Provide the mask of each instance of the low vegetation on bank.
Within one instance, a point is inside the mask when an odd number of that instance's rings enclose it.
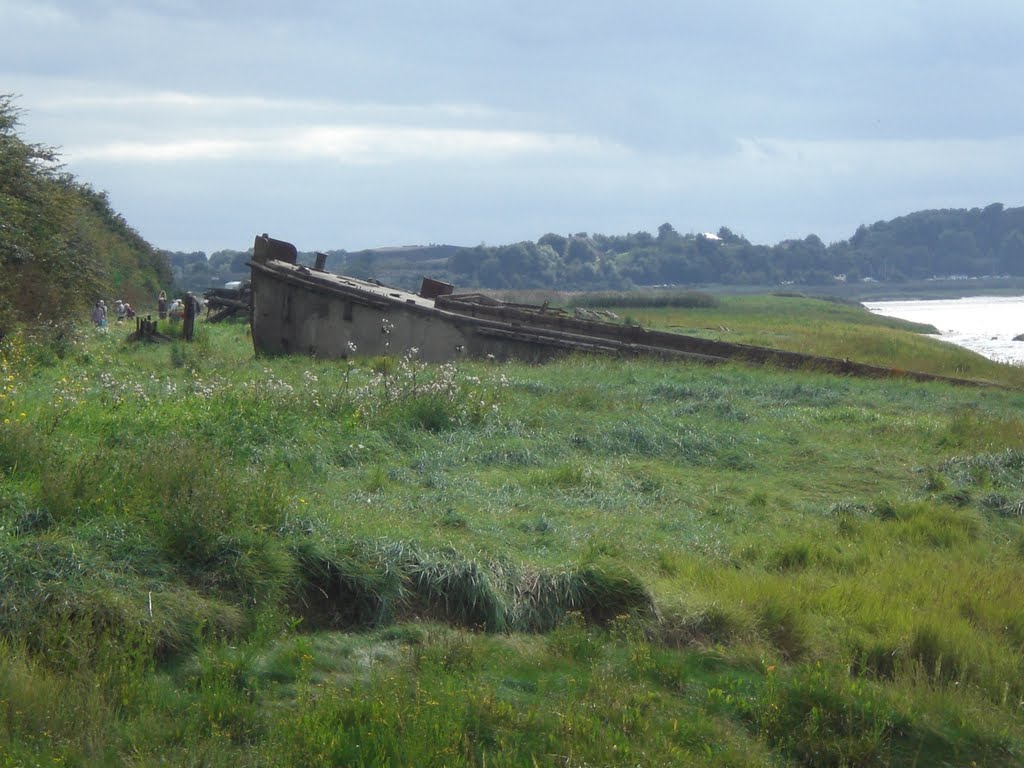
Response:
[[[1024,400],[1019,369],[982,360],[847,306],[786,296],[673,307],[616,307],[635,322],[807,350],[869,362],[979,378],[1004,385],[985,389],[841,378],[808,372],[579,357],[539,367],[479,362],[427,366],[414,358],[335,361],[254,358],[244,326],[200,325],[194,343],[128,344],[120,327],[80,334],[55,353],[16,333],[4,338],[0,372],[0,751],[10,765],[819,765],[1024,764]]]

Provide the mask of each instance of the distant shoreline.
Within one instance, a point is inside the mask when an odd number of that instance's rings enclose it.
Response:
[[[925,300],[952,299],[979,296],[1024,296],[1024,277],[982,278],[908,281],[899,283],[839,283],[824,285],[774,285],[752,286],[724,285],[690,286],[684,287],[713,294],[734,295],[787,292],[798,293],[811,297],[825,297],[859,302],[872,301]]]

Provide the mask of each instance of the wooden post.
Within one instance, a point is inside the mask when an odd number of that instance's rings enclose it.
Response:
[[[183,338],[187,341],[192,341],[193,338],[196,304],[195,300],[191,293],[187,293],[184,301]]]

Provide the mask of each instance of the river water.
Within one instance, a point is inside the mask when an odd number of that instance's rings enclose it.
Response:
[[[1014,337],[1024,333],[1024,297],[968,297],[957,299],[929,300],[881,301],[864,302],[864,306],[871,311],[879,314],[932,325],[940,331],[942,339],[972,350],[997,361],[1024,364],[1024,341],[1013,341]]]

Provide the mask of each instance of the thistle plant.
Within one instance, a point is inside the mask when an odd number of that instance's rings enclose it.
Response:
[[[478,423],[489,413],[497,413],[498,391],[507,385],[507,380],[503,375],[493,380],[462,373],[454,363],[430,364],[420,360],[418,348],[412,347],[392,366],[381,366],[372,371],[367,382],[352,393],[356,411],[362,419],[373,419],[403,408],[409,409],[413,422],[438,426],[471,422]]]

